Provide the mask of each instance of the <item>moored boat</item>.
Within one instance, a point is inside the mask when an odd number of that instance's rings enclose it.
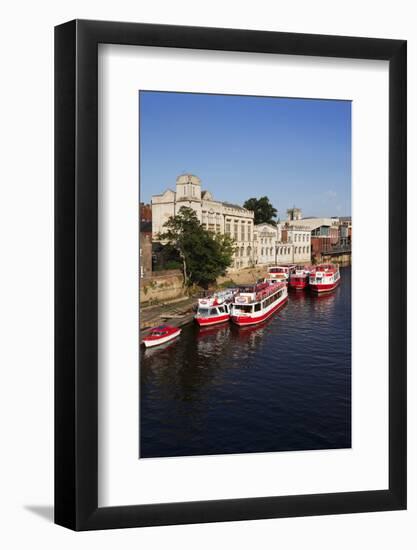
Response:
[[[315,292],[328,292],[333,290],[339,285],[340,281],[340,273],[338,264],[321,264],[316,266],[315,266],[309,276],[310,289]]]
[[[289,280],[289,284],[290,288],[297,290],[303,290],[309,286],[309,275],[312,268],[308,266],[304,266],[302,267],[297,267],[294,272],[290,274]]]
[[[273,266],[269,267],[268,272],[268,278],[271,283],[278,282],[282,281],[288,283],[291,274],[295,272],[296,266],[293,264],[279,264],[281,265]]]
[[[252,325],[263,322],[267,319],[276,311],[287,302],[288,298],[287,286],[285,282],[267,282],[241,287],[240,290],[234,298],[231,309],[230,317],[232,322],[240,326],[245,326]]]
[[[149,335],[142,339],[145,347],[152,347],[164,344],[178,337],[181,332],[180,328],[167,325],[161,325],[152,329]]]
[[[197,323],[202,327],[214,325],[228,321],[230,317],[230,306],[236,291],[233,289],[216,293],[209,297],[198,299],[198,305],[197,312],[194,318]]]

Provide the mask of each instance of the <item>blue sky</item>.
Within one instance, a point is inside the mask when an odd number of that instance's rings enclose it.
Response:
[[[151,92],[140,92],[140,159],[141,201],[150,202],[151,195],[161,193],[169,187],[175,190],[175,177],[184,172],[196,174],[202,179],[202,188],[211,191],[215,199],[241,204],[248,198],[267,195],[278,210],[280,219],[286,219],[286,209],[295,206],[302,208],[304,216],[351,216],[351,105],[349,101],[272,98],[244,96]]]

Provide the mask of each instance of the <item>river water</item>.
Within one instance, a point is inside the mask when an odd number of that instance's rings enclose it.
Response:
[[[351,446],[351,267],[341,268],[341,284],[334,292],[318,296],[308,291],[290,291],[288,303],[263,324],[253,327],[239,328],[229,323],[201,330],[195,323],[184,327],[180,338],[163,348],[141,349],[140,364],[140,458],[152,457],[345,448]]]

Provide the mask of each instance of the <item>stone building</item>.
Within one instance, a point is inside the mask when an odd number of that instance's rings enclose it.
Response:
[[[190,207],[195,211],[200,222],[206,230],[223,234],[228,234],[235,240],[236,248],[234,262],[232,267],[237,269],[253,265],[253,247],[254,213],[238,205],[216,200],[209,191],[202,190],[200,177],[190,174],[184,174],[177,177],[175,191],[168,189],[162,194],[152,196],[151,204],[152,208],[152,236],[154,241],[158,241],[158,234],[164,231],[163,226],[170,217],[177,214],[182,206]]]
[[[339,242],[339,218],[321,217],[312,217],[310,218],[304,218],[298,221],[287,221],[287,225],[293,227],[297,227],[297,223],[310,232],[311,250],[311,256],[317,260],[320,260],[320,257],[323,252],[328,251]]]
[[[286,263],[310,263],[311,259],[311,252],[310,231],[303,227],[292,227],[279,224],[275,226],[266,223],[264,224],[255,225],[254,234],[254,264],[267,265]]]
[[[287,221],[298,221],[302,219],[302,210],[298,208],[294,207],[293,208],[287,209]]]
[[[149,204],[140,203],[139,208],[139,260],[140,278],[149,277],[152,273],[152,223],[151,208]]]
[[[271,264],[276,263],[276,257],[277,247],[279,240],[279,231],[278,227],[267,223],[259,224],[254,226],[254,264]]]
[[[254,225],[254,213],[238,205],[216,200],[210,192],[201,188],[201,179],[191,174],[184,174],[177,177],[175,190],[167,189],[164,193],[152,196],[152,238],[154,242],[158,242],[158,235],[164,231],[164,225],[169,218],[177,214],[182,206],[192,208],[196,213],[198,219],[205,229],[214,232],[230,235],[235,242],[235,256],[231,269],[239,269],[256,265],[272,265],[282,263],[311,263],[311,229],[316,224],[307,222],[305,227],[300,208],[294,208],[288,210],[288,221],[283,224],[274,225],[267,223]]]
[[[291,256],[288,261],[292,263],[309,263],[311,260],[311,230],[303,225],[289,225],[287,222],[281,229],[281,243],[284,247],[290,245],[291,248],[290,253]],[[302,220],[297,223],[302,223]]]
[[[148,277],[152,274],[152,242],[151,233],[144,233],[140,232],[140,253],[139,262],[140,276],[141,278]]]

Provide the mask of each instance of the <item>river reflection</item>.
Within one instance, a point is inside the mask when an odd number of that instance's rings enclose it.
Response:
[[[317,296],[307,291],[291,292],[287,304],[263,324],[240,328],[230,323],[201,329],[195,324],[184,327],[180,338],[163,348],[141,351],[140,368],[140,456],[144,457],[337,448],[350,446],[351,339],[350,330],[350,268],[341,268],[342,284],[332,293]]]

